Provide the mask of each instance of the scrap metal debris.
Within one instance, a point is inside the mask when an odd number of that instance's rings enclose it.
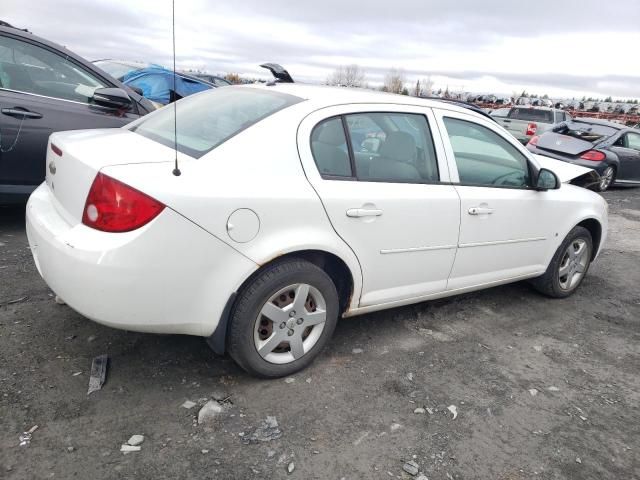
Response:
[[[101,389],[105,382],[108,364],[108,355],[104,354],[98,356],[94,358],[92,363],[89,384],[87,395],[89,395],[92,393]]]
[[[290,462],[287,467],[287,471],[290,475],[295,470],[295,466],[294,462]]]
[[[133,446],[137,446],[143,443],[144,441],[144,437],[143,435],[135,434],[137,435],[132,435],[128,441],[127,440],[127,444]]]
[[[124,453],[136,452],[141,450],[141,446],[134,446],[126,444],[123,444],[121,447],[120,451]]]
[[[419,472],[419,466],[414,460],[407,462],[403,465],[402,469],[409,474],[413,476],[416,476]]]
[[[38,425],[34,425],[32,428],[25,432],[24,432],[19,436],[20,446],[27,446],[29,445],[32,438],[32,434],[38,429]]]
[[[453,414],[453,420],[455,420],[456,419],[458,414],[457,409],[458,408],[454,405],[450,405],[452,406],[447,407],[449,411]]]
[[[275,416],[267,416],[265,420],[250,434],[244,436],[242,440],[244,444],[255,444],[261,442],[266,442],[278,439],[282,437],[283,433],[279,426]]]
[[[8,302],[0,303],[0,306],[6,306],[23,302],[29,298],[29,296],[24,296],[17,299],[6,301]]]
[[[181,407],[186,409],[190,409],[196,406],[196,403],[192,401],[188,400],[181,405]]]
[[[198,424],[212,423],[215,419],[219,415],[223,412],[223,408],[218,401],[214,400],[209,400],[200,410],[198,413]]]

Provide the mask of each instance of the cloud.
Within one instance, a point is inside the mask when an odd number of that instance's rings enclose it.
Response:
[[[640,65],[630,53],[640,42],[640,11],[635,0],[617,0],[614,9],[598,0],[538,0],[533,6],[523,2],[460,0],[455,1],[397,0],[294,2],[283,0],[228,2],[211,2],[204,0],[182,0],[176,3],[177,64],[182,68],[197,68],[217,72],[237,72],[247,75],[264,75],[256,65],[265,61],[282,63],[297,79],[322,82],[338,64],[358,63],[364,68],[372,85],[380,82],[390,67],[402,68],[409,81],[431,74],[440,86],[448,84],[469,90],[499,89],[505,93],[524,88],[570,95],[591,94],[640,97]],[[149,61],[166,65],[171,65],[171,2],[167,0],[113,0],[109,2],[94,0],[62,0],[55,2],[43,0],[3,0],[3,19],[70,48],[89,59],[114,58]]]

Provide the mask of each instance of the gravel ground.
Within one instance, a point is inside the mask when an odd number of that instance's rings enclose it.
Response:
[[[65,306],[58,305],[36,271],[28,249],[21,209],[0,208],[0,479],[207,478],[297,478],[304,479],[414,478],[402,468],[412,459],[427,479],[640,479],[640,189],[618,189],[605,194],[611,206],[610,240],[577,294],[566,300],[545,299],[522,283],[340,321],[331,345],[310,368],[287,380],[263,381],[249,377],[226,358],[215,357],[200,338],[140,334],[109,329],[87,320]],[[101,391],[86,396],[92,358],[102,353],[110,356],[108,379]],[[199,407],[214,397],[223,407],[211,423],[197,425]],[[144,435],[141,451],[125,454],[119,448],[134,434]],[[282,437],[263,442],[244,444],[253,433],[278,435]],[[19,446],[20,434],[38,424],[29,446]],[[268,416],[274,416],[265,429],[254,432]],[[197,404],[191,410],[180,406],[188,400]]]

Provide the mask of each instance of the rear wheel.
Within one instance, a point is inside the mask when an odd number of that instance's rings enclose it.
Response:
[[[616,174],[616,170],[614,166],[609,165],[602,173],[598,187],[600,192],[606,191],[615,181]]]
[[[298,259],[290,259],[268,266],[246,285],[240,293],[231,317],[227,342],[229,353],[236,362],[249,373],[261,377],[272,378],[289,375],[308,366],[324,347],[335,329],[338,313],[338,293],[330,277],[321,269],[312,263]]]
[[[591,233],[583,227],[576,226],[567,236],[556,252],[545,274],[535,279],[530,283],[540,292],[553,298],[564,298],[573,294],[583,280],[588,270],[591,261],[593,248]]]

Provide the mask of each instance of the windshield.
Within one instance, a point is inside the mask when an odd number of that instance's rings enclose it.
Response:
[[[302,101],[299,97],[272,91],[240,87],[231,87],[211,90],[182,99],[176,103],[177,117],[177,150],[195,158],[199,158],[223,143],[236,134],[282,109]],[[166,107],[131,124],[127,128],[136,133],[169,147],[174,147],[174,108]]]
[[[509,118],[518,120],[529,121],[536,121],[544,123],[554,123],[553,118],[553,112],[550,110],[545,110],[530,108],[512,108],[508,116]]]
[[[554,132],[569,136],[593,143],[597,143],[616,134],[619,130],[605,125],[594,124],[573,120],[575,121],[566,122],[553,129]]]

